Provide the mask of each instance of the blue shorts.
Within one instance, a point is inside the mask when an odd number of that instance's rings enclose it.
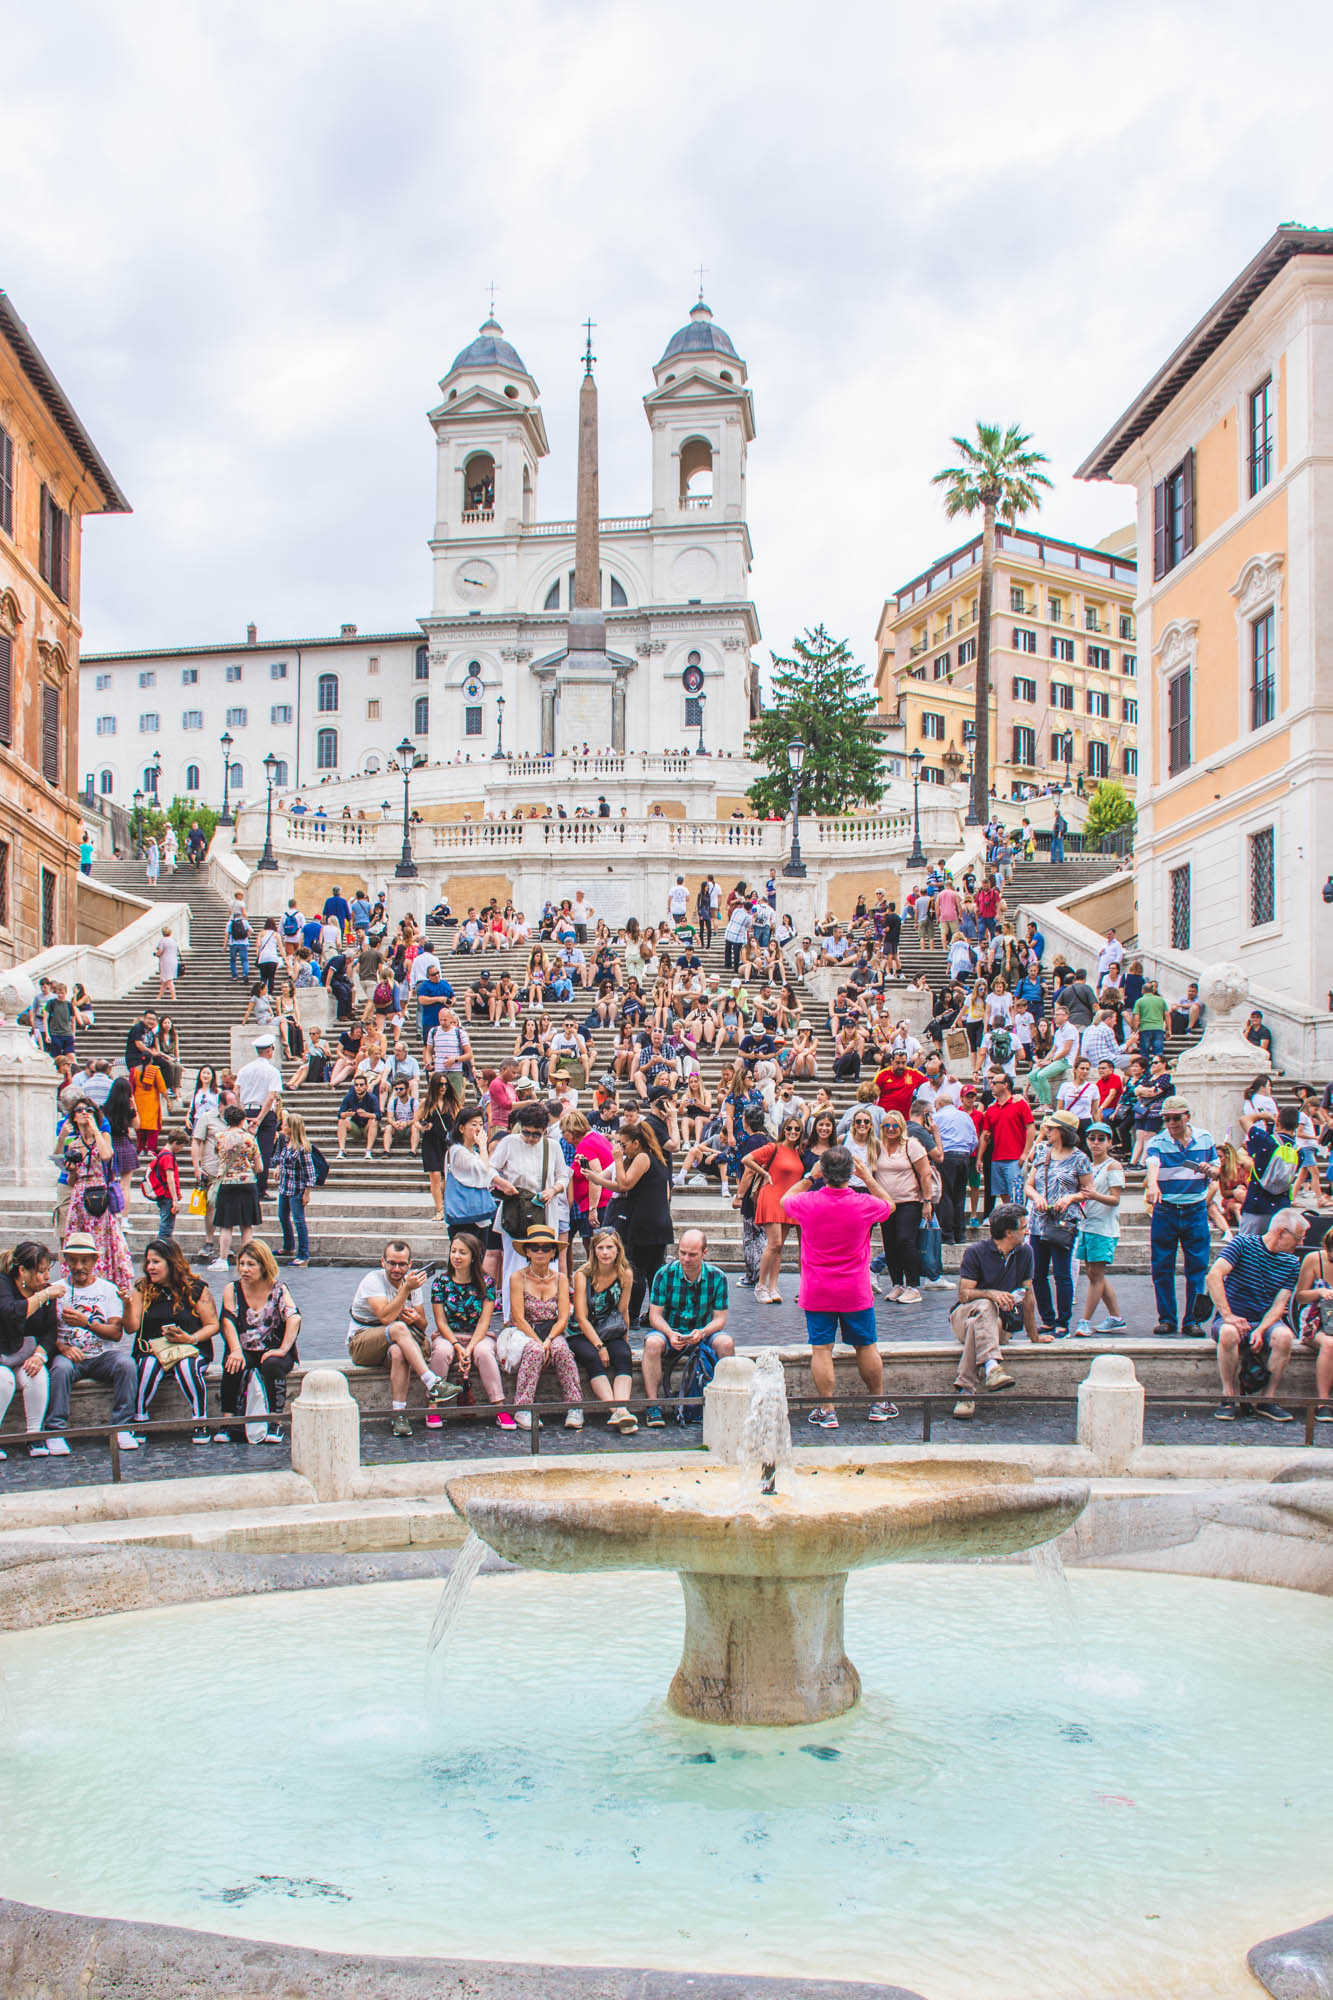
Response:
[[[853,1312],[818,1311],[806,1310],[807,1338],[811,1345],[833,1345],[840,1329],[846,1344],[858,1348],[877,1344],[877,1334],[874,1305]]]
[[[1075,1250],[1081,1262],[1112,1265],[1119,1241],[1118,1237],[1101,1235],[1082,1229],[1077,1239]]]

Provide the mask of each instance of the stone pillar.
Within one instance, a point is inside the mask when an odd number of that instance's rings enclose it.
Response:
[[[275,871],[253,870],[243,893],[247,913],[257,928],[262,928],[262,920],[270,916],[281,918],[295,890],[295,872],[291,867],[281,866]]]
[[[1145,1392],[1136,1375],[1133,1363],[1128,1355],[1114,1354],[1095,1357],[1088,1374],[1079,1387],[1077,1399],[1077,1443],[1092,1452],[1098,1474],[1113,1475],[1128,1472],[1132,1458],[1143,1446]]]
[[[297,1019],[304,1030],[308,1031],[318,1026],[327,1029],[334,1024],[336,1009],[332,994],[324,986],[316,984],[310,987],[297,987],[294,992],[294,1003]]]
[[[34,984],[23,973],[13,969],[0,976],[0,1188],[40,1195],[55,1189],[57,1170],[50,1157],[54,1137],[58,1072],[49,1057],[35,1045],[28,1033],[14,1024],[14,1017],[29,1005],[34,995]]]
[[[328,1368],[314,1368],[305,1375],[300,1395],[292,1408],[291,1469],[310,1481],[320,1502],[348,1498],[359,1469],[359,1409],[341,1372]]]
[[[1249,1083],[1265,1066],[1262,1051],[1246,1041],[1243,1034],[1248,986],[1246,974],[1235,964],[1223,963],[1207,968],[1198,982],[1200,996],[1206,1008],[1204,1033],[1199,1043],[1185,1050],[1175,1066],[1174,1089],[1190,1104],[1192,1125],[1210,1133],[1218,1144],[1229,1136],[1241,1140],[1240,1109]]]
[[[408,878],[390,876],[385,886],[385,902],[391,932],[405,916],[412,915],[419,928],[423,928],[429,900],[427,883],[420,875]]]
[[[704,1391],[703,1445],[718,1462],[732,1464],[740,1461],[755,1369],[753,1361],[734,1355],[718,1360],[712,1381]]]

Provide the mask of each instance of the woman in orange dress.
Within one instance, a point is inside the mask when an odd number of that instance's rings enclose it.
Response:
[[[761,1147],[746,1156],[736,1203],[739,1207],[757,1185],[754,1220],[764,1231],[766,1240],[753,1297],[762,1304],[782,1303],[779,1287],[784,1242],[792,1225],[783,1219],[782,1199],[806,1172],[803,1159],[804,1122],[801,1116],[790,1116],[783,1120],[777,1141]]]

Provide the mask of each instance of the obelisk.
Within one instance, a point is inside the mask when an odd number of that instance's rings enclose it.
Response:
[[[599,533],[598,402],[591,346],[592,321],[585,322],[587,337],[579,404],[576,529],[573,597],[568,623],[568,652],[572,655],[591,654],[605,658],[606,632],[601,600]]]

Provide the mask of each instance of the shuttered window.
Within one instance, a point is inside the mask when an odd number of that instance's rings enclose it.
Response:
[[[1179,464],[1153,489],[1153,522],[1154,578],[1159,580],[1171,571],[1191,553],[1196,545],[1195,472],[1194,454],[1192,449]]]
[[[13,741],[12,702],[12,661],[13,653],[12,642],[8,636],[0,634],[0,744],[11,746]]]
[[[61,601],[68,602],[70,591],[70,515],[58,506],[47,488],[43,484],[40,499],[39,548],[39,572]]]
[[[12,439],[4,429],[0,427],[0,529],[12,538],[14,531],[14,449]]]
[[[61,737],[60,692],[58,687],[44,682],[41,689],[41,767],[43,776],[50,784],[59,784],[61,776]]]
[[[1191,705],[1190,672],[1186,670],[1173,677],[1168,686],[1168,774],[1173,775],[1187,767],[1191,759]]]

